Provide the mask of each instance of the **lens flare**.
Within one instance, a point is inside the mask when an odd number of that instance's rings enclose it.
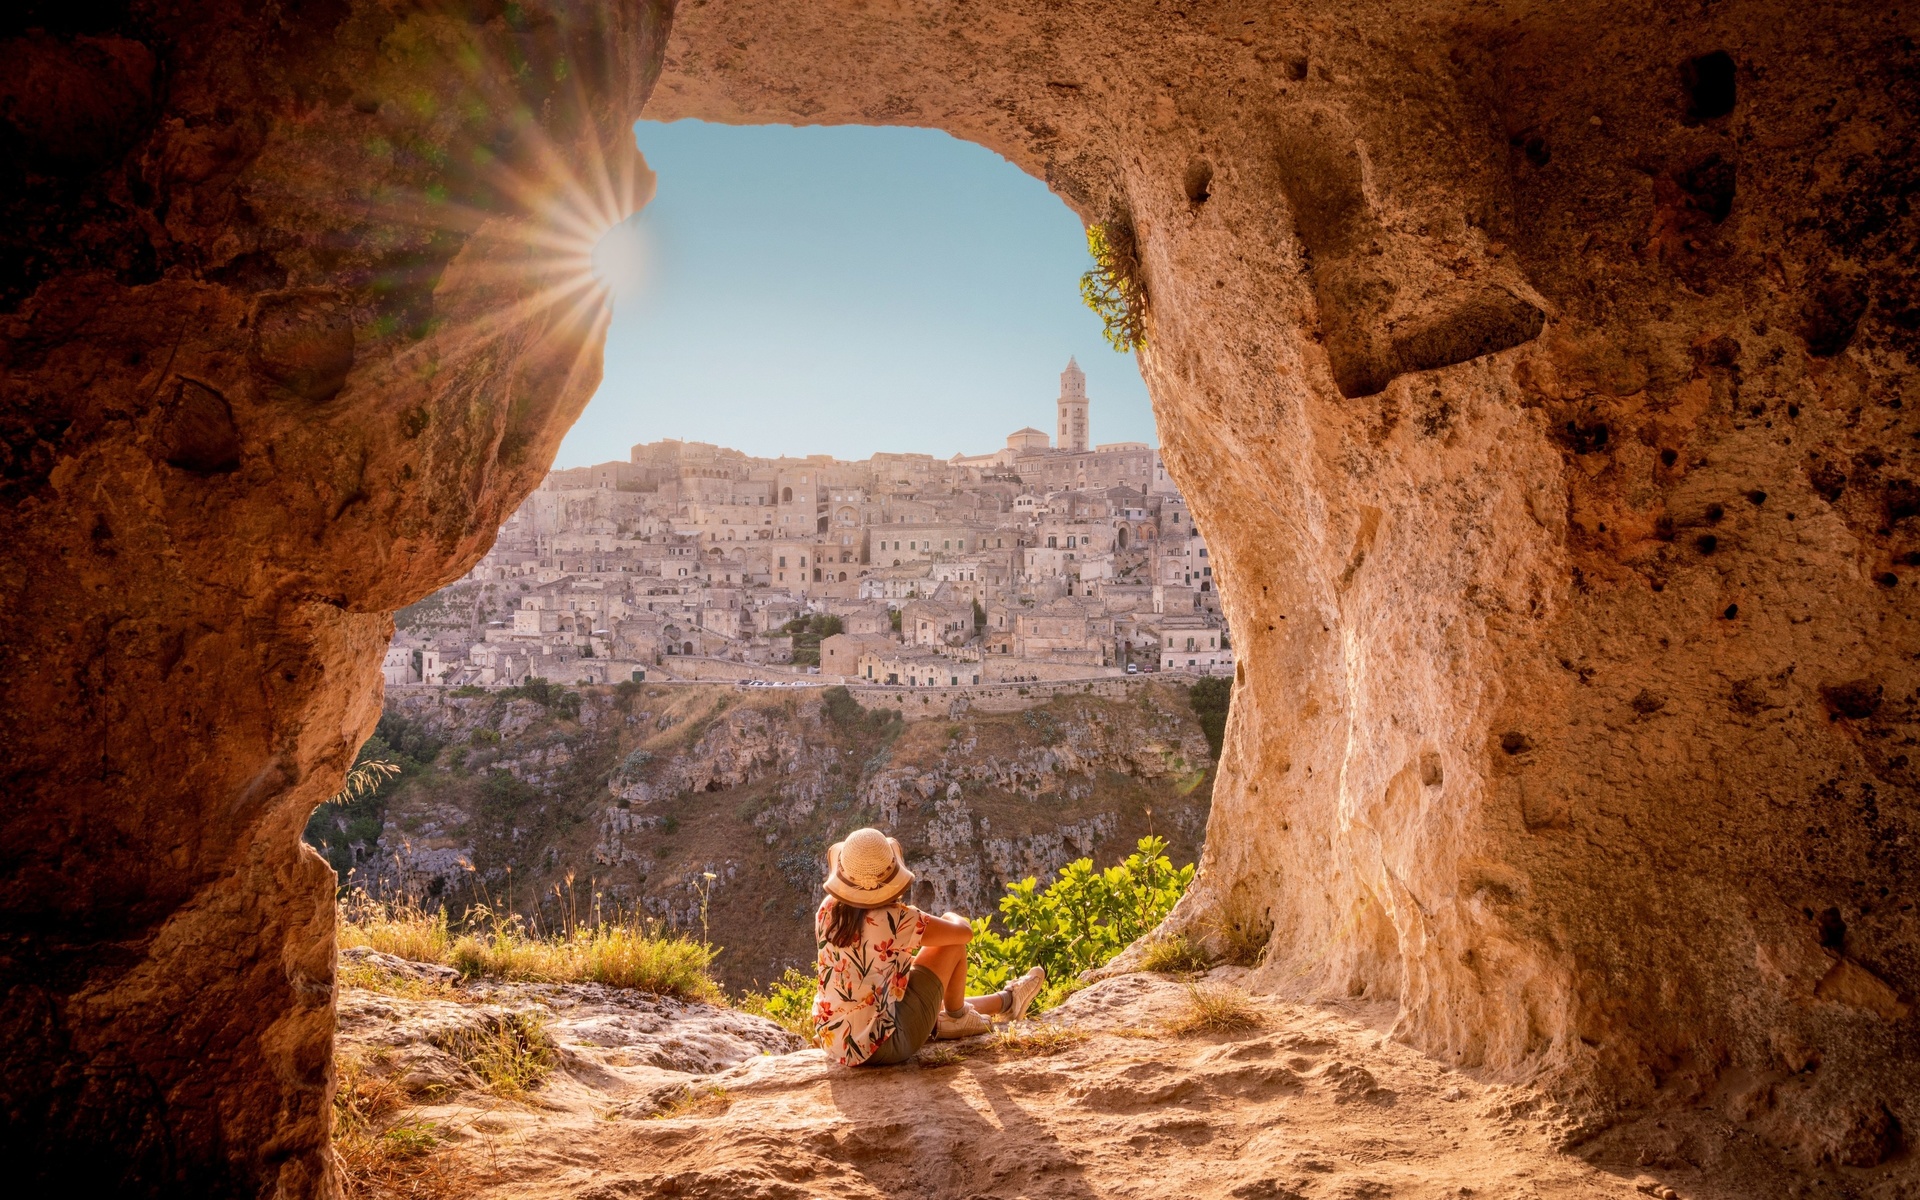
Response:
[[[640,292],[647,281],[647,268],[651,259],[644,230],[634,218],[615,225],[600,237],[591,253],[592,272],[600,283],[610,290],[615,298],[630,297]]]
[[[470,368],[484,375],[506,354],[540,373],[542,389],[567,396],[597,381],[602,343],[615,293],[637,285],[647,256],[626,223],[652,196],[654,179],[635,146],[630,116],[604,100],[612,82],[639,76],[629,50],[638,43],[620,6],[563,6],[543,20],[531,21],[514,6],[493,19],[474,22],[464,7],[424,0],[391,39],[394,50],[355,82],[355,98],[377,166],[354,179],[344,197],[326,145],[312,146],[307,184],[316,198],[355,214],[351,243],[385,247],[381,263],[365,282],[370,333],[401,343],[391,360],[397,368],[444,377]]]

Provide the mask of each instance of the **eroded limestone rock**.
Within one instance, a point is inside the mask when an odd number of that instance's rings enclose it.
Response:
[[[644,198],[628,124],[657,68],[666,3],[604,6],[330,3],[269,6],[213,0],[198,4],[14,5],[0,23],[0,428],[1,751],[11,800],[0,827],[0,1140],[20,1188],[108,1194],[315,1195],[329,1192],[330,1057],[333,1028],[332,872],[298,841],[309,809],[331,791],[379,712],[379,662],[394,608],[460,575],[537,480],[599,375],[592,281],[548,250],[568,170],[594,187],[588,207]]]
[[[1749,1072],[1744,1116],[1808,1154],[1867,1168],[1917,1129],[1913,607],[1920,493],[1912,461],[1914,16],[1903,8],[1728,0],[1697,10],[1589,3],[1401,4],[688,0],[651,116],[935,125],[993,148],[1047,182],[1082,216],[1133,232],[1149,303],[1145,369],[1170,465],[1210,537],[1243,668],[1202,877],[1177,919],[1197,933],[1266,942],[1265,986],[1394,1000],[1400,1036],[1446,1061],[1547,1078],[1604,1103],[1692,1099]],[[524,199],[468,168],[546,137],[559,164],[619,153],[652,80],[666,4],[408,6],[354,0],[265,10],[214,0],[181,8],[31,5],[0,27],[0,112],[13,165],[0,211],[5,380],[0,481],[7,782],[0,1071],[6,1149],[36,1178],[205,1194],[323,1192],[331,964],[327,876],[296,836],[372,722],[387,611],[458,575],[536,478],[591,385],[594,334],[526,313]],[[351,312],[351,359],[331,304],[263,302],[325,294]],[[478,226],[418,217],[445,202]]]
[[[1123,222],[1137,246],[1148,303],[1147,375],[1170,465],[1215,550],[1242,671],[1201,877],[1175,922],[1216,942],[1266,942],[1260,982],[1290,994],[1386,997],[1401,1005],[1397,1035],[1448,1061],[1546,1077],[1610,1106],[1702,1098],[1731,1070],[1772,1079],[1752,1119],[1814,1158],[1874,1160],[1882,1107],[1902,1130],[1920,1129],[1920,1047],[1908,1006],[1920,981],[1920,926],[1913,907],[1916,516],[1913,379],[1911,18],[1880,11],[1727,2],[1697,16],[1603,5],[1402,6],[1069,4],[916,10],[850,1],[793,11],[750,1],[682,10],[649,115],[934,125],[988,145],[1048,183],[1088,221]]]

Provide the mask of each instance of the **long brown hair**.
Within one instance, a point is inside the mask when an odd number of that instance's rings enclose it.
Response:
[[[865,917],[870,909],[854,905],[837,897],[832,897],[826,934],[827,940],[836,947],[844,949],[856,943],[859,939]]]

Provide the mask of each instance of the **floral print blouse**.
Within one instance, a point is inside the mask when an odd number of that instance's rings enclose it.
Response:
[[[830,1059],[842,1065],[855,1066],[870,1057],[894,1034],[896,1005],[906,993],[913,956],[922,944],[928,916],[912,906],[897,903],[867,911],[859,940],[844,949],[831,944],[826,935],[835,899],[827,897],[816,912],[816,994],[811,1016]]]

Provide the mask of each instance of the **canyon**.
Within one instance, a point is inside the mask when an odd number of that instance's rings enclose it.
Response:
[[[1863,1194],[1912,1195],[1911,1132],[1920,1127],[1920,915],[1915,912],[1916,417],[1903,407],[1916,344],[1915,13],[1868,4],[1165,0],[634,0],[600,3],[28,4],[0,23],[0,123],[10,152],[0,204],[0,660],[0,754],[12,803],[0,819],[0,1139],[24,1188],[145,1195],[333,1195],[334,874],[300,834],[376,725],[390,613],[465,574],[542,474],[596,382],[603,320],[567,233],[618,221],[650,194],[631,119],[927,125],[991,147],[1132,247],[1147,378],[1169,471],[1207,536],[1238,663],[1198,877],[1169,924],[1203,939],[1255,929],[1267,953],[1244,983],[1271,1001],[1382,1005],[1395,1054],[1552,1094],[1581,1129],[1700,1111]]]
[[[318,810],[307,831],[351,889],[462,911],[480,904],[513,911],[549,931],[598,912],[636,917],[721,946],[715,975],[734,991],[767,985],[791,967],[811,970],[814,924],[828,844],[863,824],[876,824],[901,840],[916,881],[910,900],[927,911],[993,915],[1006,884],[1037,877],[1043,885],[1074,858],[1111,867],[1151,832],[1165,839],[1175,864],[1195,862],[1206,824],[1212,752],[1182,684],[1127,680],[1083,685],[1042,685],[996,698],[952,688],[934,704],[907,697],[908,718],[844,688],[743,689],[730,685],[662,685],[582,689],[575,704],[415,689],[391,695],[369,755],[404,763],[405,774],[372,796]]]

